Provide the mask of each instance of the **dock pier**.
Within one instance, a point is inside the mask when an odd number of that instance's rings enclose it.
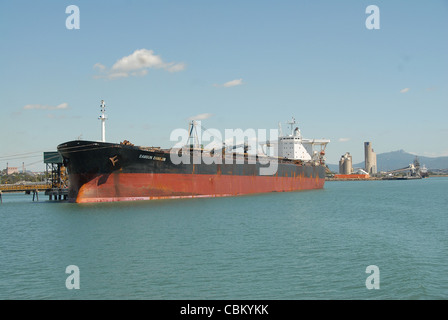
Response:
[[[68,194],[68,189],[66,188],[50,188],[52,189],[48,189],[45,191],[45,195],[48,195],[50,201],[58,201],[67,200]]]
[[[61,155],[57,152],[44,152],[44,164],[46,164],[46,181],[34,183],[29,182],[12,184],[0,184],[0,203],[2,203],[2,193],[19,193],[23,192],[26,194],[33,194],[32,202],[39,201],[39,192],[45,192],[45,196],[49,196],[49,201],[65,201],[68,197],[68,191],[66,171]]]
[[[3,194],[10,193],[20,193],[22,192],[26,194],[32,194],[33,196],[32,201],[39,201],[39,192],[45,192],[45,195],[48,195],[50,201],[54,200],[55,201],[62,201],[67,200],[68,194],[68,188],[54,188],[49,184],[29,184],[27,185],[18,184],[14,185],[0,185],[0,205],[3,199]]]
[[[68,192],[66,170],[65,165],[64,167],[62,156],[57,152],[44,152],[44,162],[47,167],[47,171],[49,174],[49,179],[51,182],[51,186],[45,190],[45,195],[48,195],[50,201],[58,201],[67,200]]]

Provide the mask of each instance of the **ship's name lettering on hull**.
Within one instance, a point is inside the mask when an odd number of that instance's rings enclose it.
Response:
[[[153,160],[160,161],[166,161],[166,159],[167,158],[163,157],[148,155],[140,154],[139,157],[141,159]]]

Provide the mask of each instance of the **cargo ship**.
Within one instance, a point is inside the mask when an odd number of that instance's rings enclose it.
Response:
[[[126,140],[120,143],[77,140],[62,143],[57,148],[62,157],[68,173],[68,201],[80,203],[185,198],[234,196],[261,193],[319,189],[324,187],[326,171],[325,160],[325,147],[329,141],[324,139],[303,139],[299,129],[295,128],[290,134],[278,137],[277,141],[269,141],[263,143],[278,150],[278,154],[273,156],[258,154],[249,154],[245,144],[242,153],[235,153],[233,147],[225,146],[221,149],[209,152],[200,145],[190,143],[185,147],[164,149],[157,147],[146,147],[136,146]],[[276,170],[267,174],[263,170],[268,171],[269,166]],[[183,157],[184,161],[178,164],[179,157]],[[320,147],[319,151],[313,150],[316,146]],[[192,121],[190,129],[196,124]]]

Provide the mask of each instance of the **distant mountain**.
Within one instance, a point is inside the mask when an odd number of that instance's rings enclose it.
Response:
[[[396,169],[404,168],[408,166],[415,160],[416,155],[408,153],[403,150],[396,151],[379,154],[377,154],[377,161],[378,171],[388,171]],[[421,156],[418,156],[418,159],[421,165],[425,165],[429,169],[448,169],[448,157],[438,157],[434,158]],[[335,172],[339,171],[339,164],[327,164],[331,171]],[[356,164],[353,164],[353,168],[364,168],[365,166],[364,161]]]

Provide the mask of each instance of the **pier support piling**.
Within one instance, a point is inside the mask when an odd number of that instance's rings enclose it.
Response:
[[[53,189],[48,189],[45,191],[45,195],[48,195],[50,201],[54,200],[55,201],[60,201],[65,200],[67,199],[68,191],[66,188],[51,188]]]
[[[33,202],[34,202],[36,198],[36,201],[39,201],[38,192],[39,191],[35,190],[33,192]]]

